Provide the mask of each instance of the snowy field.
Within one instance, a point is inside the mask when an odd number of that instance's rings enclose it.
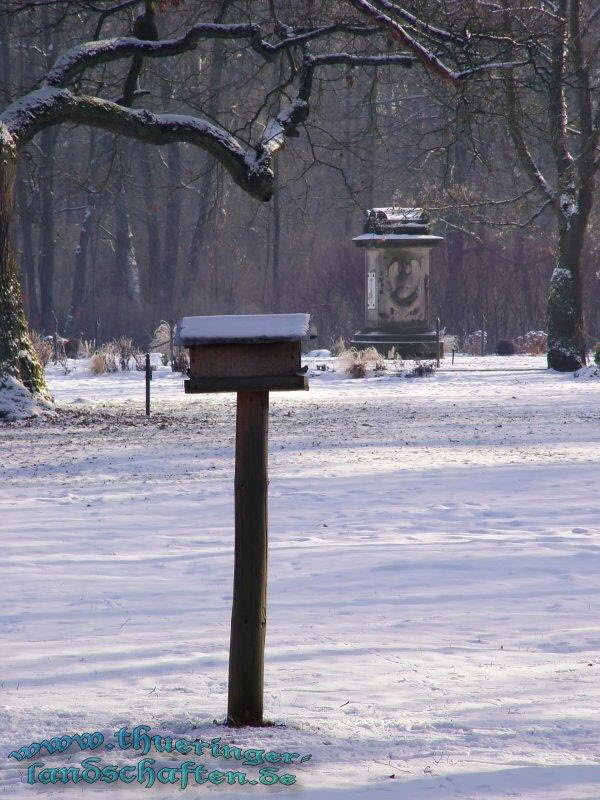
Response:
[[[311,392],[272,394],[270,426],[270,574],[265,686],[266,715],[276,726],[235,732],[224,727],[232,573],[234,397],[225,395],[185,397],[180,377],[160,368],[153,382],[153,417],[143,416],[143,374],[91,376],[84,361],[68,376],[53,366],[48,377],[60,410],[57,419],[0,425],[0,527],[2,535],[0,723],[0,795],[9,798],[198,798],[208,795],[266,798],[419,800],[511,798],[570,800],[600,798],[600,382],[542,371],[543,358],[459,358],[431,377],[410,380],[394,377],[355,379],[311,369]],[[295,786],[228,785],[178,786],[26,784],[28,765],[75,766],[91,754],[106,764],[135,765],[141,756],[132,750],[70,751],[20,762],[6,756],[19,746],[60,735],[99,731],[109,740],[117,729],[148,724],[154,733],[313,756],[284,770],[298,776]],[[258,768],[191,756],[211,769],[242,769],[255,776]],[[150,753],[160,767],[179,763],[187,756]]]

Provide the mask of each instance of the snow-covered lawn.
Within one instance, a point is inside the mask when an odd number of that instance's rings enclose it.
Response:
[[[184,396],[180,377],[160,368],[153,382],[153,417],[144,418],[142,373],[92,377],[83,362],[68,376],[51,367],[49,383],[61,409],[57,419],[0,426],[0,527],[2,535],[0,723],[0,796],[18,800],[31,797],[200,798],[206,794],[332,800],[356,797],[402,800],[456,798],[597,799],[600,795],[600,381],[525,369],[543,366],[543,358],[458,358],[432,377],[409,380],[392,377],[357,379],[311,369],[311,392],[271,394],[269,611],[266,662],[266,713],[276,727],[234,732],[212,721],[225,718],[232,573],[234,398],[228,395]],[[143,788],[138,784],[27,785],[27,766],[36,761],[51,766],[74,765],[99,754],[104,764],[135,764],[142,756],[131,750],[68,752],[19,762],[6,756],[19,746],[66,733],[103,732],[108,739],[119,727],[149,724],[154,732],[312,755],[312,760],[283,769],[298,776],[296,786],[204,786]],[[210,768],[244,769],[254,777],[258,768],[187,755]],[[179,763],[187,757],[152,753],[159,765]]]

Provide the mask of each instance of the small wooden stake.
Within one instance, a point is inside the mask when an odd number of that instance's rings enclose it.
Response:
[[[441,353],[440,348],[440,319],[438,316],[436,319],[436,348],[437,350],[436,365],[438,369],[440,366],[440,357]]]
[[[228,724],[233,726],[262,725],[263,719],[264,654],[266,627],[268,451],[268,415],[269,391],[239,391],[237,397],[235,487],[235,547],[233,601],[229,661]]]
[[[485,354],[485,337],[485,317],[482,313],[481,324],[481,356],[483,357]]]
[[[145,389],[146,411],[146,416],[150,416],[150,382],[152,378],[151,366],[150,361],[150,355],[146,353],[145,358]]]

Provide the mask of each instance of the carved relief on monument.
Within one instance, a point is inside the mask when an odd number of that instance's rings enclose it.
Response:
[[[406,252],[391,254],[382,265],[380,285],[379,309],[380,317],[390,322],[409,323],[419,323],[425,321],[427,317],[427,283],[426,264],[424,259],[415,257],[414,253]]]

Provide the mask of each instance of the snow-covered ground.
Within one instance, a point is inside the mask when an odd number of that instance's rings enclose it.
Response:
[[[2,535],[0,723],[0,796],[18,800],[31,797],[200,798],[206,794],[332,800],[356,797],[406,800],[459,798],[596,799],[600,796],[600,410],[600,382],[543,371],[543,358],[459,358],[429,378],[374,377],[363,380],[315,370],[328,359],[311,359],[311,392],[272,393],[270,427],[270,568],[266,676],[266,716],[278,725],[258,730],[231,731],[219,724],[225,714],[232,571],[234,398],[227,395],[184,396],[181,378],[159,368],[152,385],[154,415],[146,421],[142,373],[91,377],[83,361],[69,376],[52,366],[48,376],[60,410],[58,418],[0,426],[0,527]],[[176,786],[27,784],[27,766],[36,761],[49,766],[78,765],[85,757],[100,755],[103,764],[134,765],[142,756],[131,750],[70,751],[20,762],[6,756],[17,747],[59,735],[99,731],[109,740],[117,729],[142,723],[161,733],[313,756],[309,761],[283,769],[298,776],[295,786]],[[211,768],[240,769],[239,763],[191,756]],[[191,757],[152,753],[159,767]],[[255,777],[258,767],[240,767]]]

